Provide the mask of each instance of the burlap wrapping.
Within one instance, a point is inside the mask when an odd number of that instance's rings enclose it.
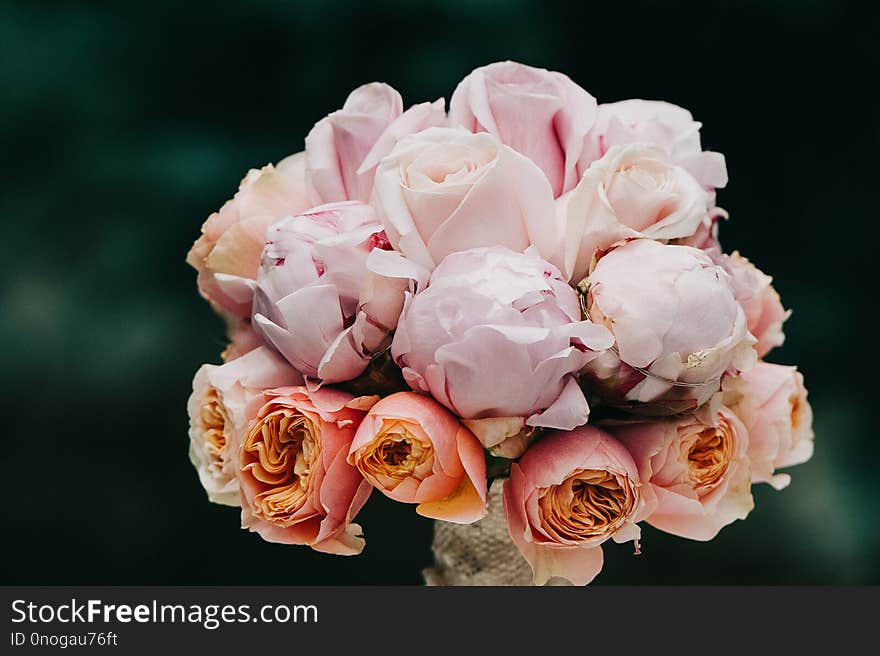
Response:
[[[435,521],[433,542],[434,566],[423,571],[427,586],[533,586],[531,569],[510,538],[503,508],[501,481],[495,481],[489,492],[488,500],[489,512],[485,518],[471,525],[462,525],[440,521]],[[565,584],[554,579],[550,585]]]

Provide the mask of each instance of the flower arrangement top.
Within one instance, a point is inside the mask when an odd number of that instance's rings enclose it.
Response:
[[[724,156],[701,149],[700,124],[683,108],[660,101],[631,100],[602,104],[565,75],[509,61],[478,68],[460,82],[447,107],[442,99],[406,107],[398,91],[380,82],[361,86],[307,134],[303,151],[246,174],[235,196],[207,219],[187,259],[198,272],[198,290],[226,320],[230,340],[219,364],[206,364],[196,373],[190,404],[190,456],[210,500],[241,508],[241,525],[268,540],[344,555],[361,553],[366,541],[355,517],[375,490],[429,518],[466,525],[486,517],[496,479],[511,539],[541,584],[555,577],[585,585],[599,573],[609,542],[632,542],[640,553],[640,523],[692,540],[708,540],[753,509],[751,484],[765,482],[780,490],[791,480],[781,469],[809,460],[813,446],[812,417],[800,372],[763,359],[784,340],[783,324],[789,315],[767,276],[737,252],[725,253],[719,241],[718,191],[728,183]]]

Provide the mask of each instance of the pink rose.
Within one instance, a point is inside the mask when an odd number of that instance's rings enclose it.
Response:
[[[588,278],[587,309],[592,320],[609,328],[616,341],[615,348],[590,363],[587,372],[594,382],[594,389],[609,402],[639,412],[654,414],[673,414],[702,405],[719,389],[722,374],[748,370],[755,362],[754,337],[748,332],[745,315],[734,295],[728,275],[703,252],[692,247],[664,245],[652,240],[638,239],[618,246],[600,258]]]
[[[400,137],[434,126],[446,125],[444,100],[416,105],[403,112],[403,102],[399,93],[387,84],[371,83],[357,88],[348,97],[343,107],[318,122],[306,137],[307,174],[321,202],[352,200],[370,201],[376,167],[381,159],[390,152]]]
[[[587,138],[580,165],[585,168],[592,162],[601,158],[614,146],[640,142],[661,146],[667,151],[672,162],[686,169],[706,188],[723,188],[727,183],[727,174],[724,156],[719,153],[702,151],[699,131],[702,123],[694,121],[690,111],[667,102],[633,99],[599,105],[596,120]]]
[[[555,215],[551,188],[540,169],[527,158],[501,143],[488,133],[472,134],[461,129],[433,128],[402,139],[377,170],[372,202],[394,248],[411,260],[431,270],[448,254],[475,247],[500,245],[520,252],[534,244],[545,259],[559,258],[562,242],[562,223]]]
[[[734,413],[722,406],[715,414],[711,425],[704,423],[693,414],[670,420],[620,426],[608,430],[628,448],[637,464],[641,480],[646,483],[644,494],[651,512],[645,521],[663,531],[694,540],[711,540],[725,526],[738,519],[744,519],[754,506],[751,494],[748,452],[750,435]]]
[[[477,68],[458,85],[450,101],[450,123],[461,125],[473,132],[488,132],[496,136],[505,144],[528,157],[540,167],[550,182],[555,197],[574,187],[586,165],[579,167],[579,160],[582,156],[585,138],[596,117],[598,105],[593,97],[563,74],[507,61]]]
[[[631,456],[621,444],[605,432],[592,426],[584,426],[570,432],[554,431],[531,446],[518,462],[511,465],[510,476],[504,483],[504,506],[512,539],[533,570],[535,584],[542,585],[553,577],[562,577],[577,585],[587,585],[601,570],[604,561],[601,544],[610,538],[616,542],[637,541],[641,532],[636,524],[645,513],[638,470]]]
[[[357,397],[327,388],[311,391],[304,387],[285,387],[266,391],[263,404],[240,445],[240,471],[242,526],[256,532],[267,541],[287,544],[308,545],[318,551],[343,555],[355,555],[362,551],[364,544],[360,526],[351,522],[370,496],[372,488],[346,460],[354,435],[366,412],[379,397]]]
[[[813,443],[812,414],[802,376],[795,367],[759,362],[754,368],[738,377],[726,379],[723,385],[724,401],[742,421],[749,433],[749,454],[753,482],[767,482],[779,491],[791,483],[789,474],[775,474],[776,469],[802,464],[810,459],[813,453]]]
[[[571,429],[586,422],[590,408],[573,376],[600,351],[613,343],[607,330],[588,321],[582,321],[576,293],[565,282],[557,269],[531,252],[517,253],[501,247],[474,249],[450,255],[434,270],[428,288],[408,300],[392,342],[392,354],[412,389],[426,392],[464,419],[517,418],[518,425]]]
[[[419,504],[415,510],[423,516],[466,524],[476,521],[486,515],[487,483],[483,450],[475,436],[452,414],[428,396],[409,392],[400,392],[386,397],[373,406],[359,427],[349,452],[348,461],[357,468],[370,483],[388,497],[400,502]]]
[[[574,190],[560,202],[566,225],[566,272],[571,274],[571,281],[576,284],[586,276],[596,251],[606,249],[619,240],[643,237],[658,240],[665,240],[692,236],[703,226],[711,225],[709,213],[710,197],[701,185],[684,169],[673,164],[663,149],[640,144],[611,147],[601,159],[592,163]]]
[[[417,268],[393,253],[371,255],[371,251],[390,248],[370,206],[352,201],[320,206],[271,225],[259,272],[253,306],[253,324],[256,330],[295,367],[311,380],[333,383],[354,379],[365,370],[372,356],[383,348],[403,306],[404,292],[410,283],[408,272],[417,279],[421,274]]]
[[[232,506],[239,506],[239,486],[236,448],[241,442],[249,421],[254,417],[262,402],[262,395],[265,389],[286,385],[294,385],[302,382],[302,376],[268,348],[262,347],[251,351],[245,355],[220,366],[205,364],[197,372],[193,381],[193,391],[187,405],[189,417],[190,458],[197,471],[201,482],[212,502]]]
[[[758,357],[765,357],[773,347],[782,345],[785,338],[782,327],[792,312],[784,308],[779,295],[772,285],[772,278],[758,269],[747,259],[736,252],[730,255],[716,253],[715,259],[730,276],[733,290],[738,301],[744,309],[749,330],[757,339],[756,348]]]
[[[198,284],[201,295],[210,302],[215,309],[229,318],[249,318],[251,311],[252,287],[246,283],[255,279],[266,237],[267,227],[279,217],[299,212],[312,206],[312,195],[305,178],[305,158],[302,152],[280,161],[276,167],[270,164],[259,170],[252,169],[240,183],[239,192],[206,220],[202,228],[202,234],[188,253],[187,262],[198,271]]]

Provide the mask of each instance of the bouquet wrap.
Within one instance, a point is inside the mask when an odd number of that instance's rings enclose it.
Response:
[[[464,526],[440,521],[434,522],[434,534],[432,546],[434,566],[423,571],[426,586],[528,586],[532,584],[532,572],[527,561],[521,555],[510,538],[503,508],[501,484],[496,483],[489,491],[487,516],[473,524]],[[567,585],[563,579],[558,578],[550,580],[549,585]]]

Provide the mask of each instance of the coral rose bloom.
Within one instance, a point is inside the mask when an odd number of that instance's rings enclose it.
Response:
[[[401,392],[382,399],[370,411],[358,430],[350,450],[349,461],[358,468],[367,480],[388,497],[406,503],[418,503],[416,511],[424,516],[460,523],[471,523],[486,515],[487,482],[482,448],[476,437],[451,413],[430,397],[412,392]]]
[[[266,347],[258,347],[240,357],[220,365],[206,364],[199,368],[193,380],[193,390],[187,405],[190,422],[190,460],[196,468],[201,482],[212,502],[238,507],[240,500],[236,449],[242,435],[262,404],[263,391],[268,388],[303,383],[302,376],[279,356]]]
[[[624,447],[607,433],[592,426],[583,426],[570,432],[555,431],[531,446],[519,461],[511,466],[510,477],[504,484],[504,505],[512,539],[533,570],[535,583],[541,585],[553,577],[562,577],[577,585],[586,585],[599,573],[603,564],[602,543],[611,538],[618,542],[639,539],[639,529],[636,525],[644,511],[641,495],[639,474],[633,459]]]
[[[343,555],[353,555],[361,552],[364,545],[360,526],[351,522],[368,498],[372,490],[356,469],[345,461],[355,430],[376,397],[355,397],[339,391],[327,389],[311,391],[304,387],[289,387],[266,391],[266,401],[245,437],[240,450],[240,472],[242,500],[242,525],[272,542],[309,545],[315,550]]]

